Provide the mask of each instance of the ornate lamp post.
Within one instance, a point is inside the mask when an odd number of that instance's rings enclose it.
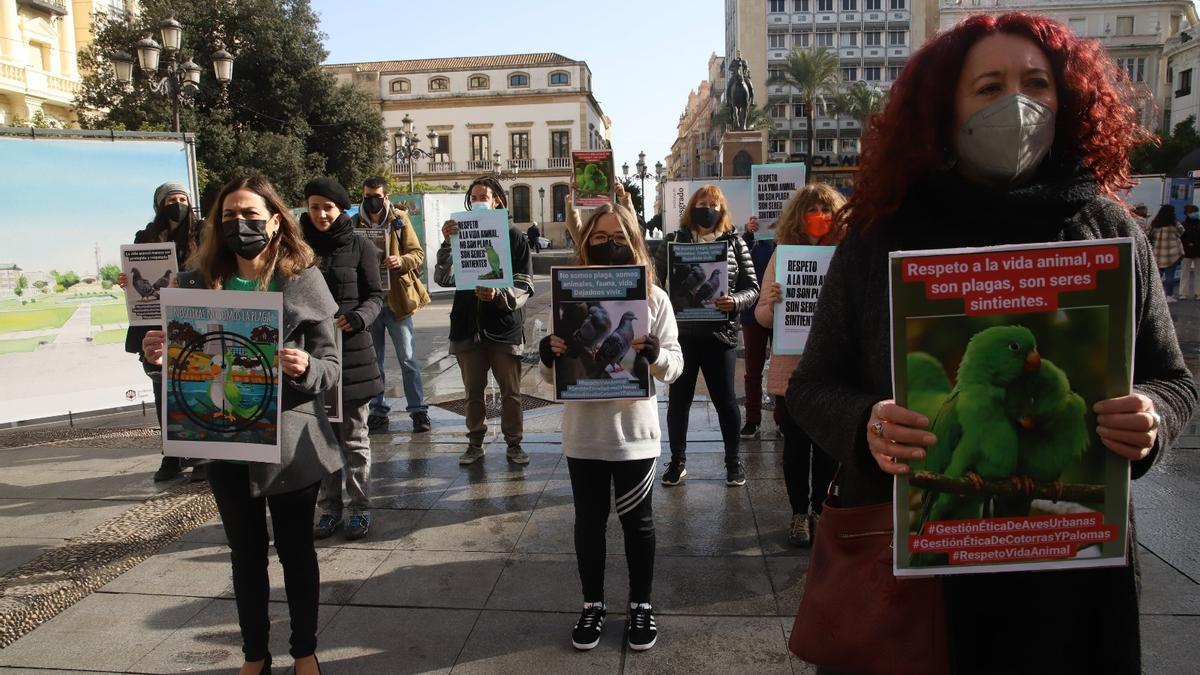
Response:
[[[134,45],[137,56],[136,63],[150,80],[150,90],[167,97],[171,101],[175,132],[181,132],[180,112],[182,107],[194,105],[196,95],[200,89],[201,67],[190,59],[182,63],[177,61],[182,40],[182,25],[172,16],[161,22],[159,26],[163,42],[161,46],[148,34]],[[215,76],[223,91],[232,78],[234,56],[219,46],[211,57]],[[132,84],[135,61],[128,53],[120,52],[112,56],[115,77],[123,84]],[[161,64],[161,55],[165,48],[167,57],[166,64]]]
[[[402,128],[394,137],[395,150],[392,157],[394,161],[401,161],[407,163],[409,178],[409,194],[414,191],[415,160],[422,157],[433,159],[437,153],[438,143],[438,134],[431,130],[426,136],[429,142],[429,150],[420,147],[420,138],[416,132],[412,118],[406,114],[402,119]]]
[[[499,150],[493,151],[493,176],[496,180],[501,181],[514,180],[519,171],[516,167],[508,170],[505,169],[501,160],[501,154]]]
[[[544,187],[539,187],[538,190],[540,206],[540,221],[544,227],[545,226],[544,209],[544,199],[546,191]]]
[[[639,216],[644,224],[645,220],[644,211],[644,204],[646,196],[644,187],[646,179],[652,177],[657,181],[661,180],[663,173],[663,166],[661,162],[656,162],[655,168],[655,172],[652,174],[648,172],[648,168],[645,162],[645,152],[639,152],[638,159],[636,165],[636,173],[631,177],[639,179],[642,199],[642,206],[639,210]],[[625,177],[629,177],[629,165],[627,162],[622,165],[622,172]]]

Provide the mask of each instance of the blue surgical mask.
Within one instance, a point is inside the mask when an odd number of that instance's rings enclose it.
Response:
[[[494,208],[491,202],[485,201],[472,201],[471,204],[471,211],[484,211],[493,210]]]

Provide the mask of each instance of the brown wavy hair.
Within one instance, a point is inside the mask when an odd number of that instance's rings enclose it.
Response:
[[[1111,195],[1131,186],[1128,154],[1132,147],[1153,137],[1140,124],[1132,104],[1132,86],[1098,41],[1079,38],[1066,25],[1045,17],[1016,12],[996,16],[977,14],[935,37],[915,53],[891,88],[885,110],[869,121],[862,142],[863,151],[853,194],[849,201],[851,230],[864,232],[899,209],[912,187],[946,169],[947,159],[955,145],[955,92],[968,51],[979,41],[996,33],[1028,38],[1043,51],[1051,65],[1056,83],[1059,106],[1052,156],[1059,162],[1078,164],[1094,176],[1101,193]]]
[[[698,189],[691,197],[681,217],[680,224],[682,228],[694,233],[696,228],[691,219],[691,212],[697,202],[702,198],[706,198],[717,203],[721,212],[721,218],[717,224],[715,232],[717,236],[733,231],[733,227],[729,212],[728,202],[720,188],[714,185],[705,185]]]
[[[199,273],[209,288],[220,289],[228,278],[237,274],[237,255],[225,243],[220,231],[224,201],[229,195],[240,190],[247,190],[261,196],[270,214],[280,216],[280,227],[265,249],[270,264],[265,267],[268,271],[257,280],[259,290],[266,290],[276,273],[288,278],[295,277],[315,263],[314,252],[304,239],[298,224],[270,182],[264,177],[251,175],[233,179],[223,187],[212,206],[201,245],[188,260],[188,268]]]
[[[650,257],[646,243],[635,215],[624,206],[613,204],[606,204],[596,208],[581,229],[580,241],[576,243],[576,262],[580,265],[592,265],[587,256],[588,242],[593,231],[601,217],[610,213],[616,216],[633,252],[634,264],[646,266],[648,287],[655,284],[655,269]]]
[[[805,217],[811,206],[824,205],[832,210],[833,216],[830,232],[819,241],[820,245],[834,245],[843,238],[846,228],[845,219],[841,217],[841,212],[846,203],[845,197],[830,185],[823,183],[812,183],[804,186],[794,192],[782,210],[775,224],[775,237],[778,244],[785,245],[808,244],[805,229]]]

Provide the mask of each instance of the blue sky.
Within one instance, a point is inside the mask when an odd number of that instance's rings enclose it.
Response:
[[[5,204],[0,221],[0,263],[15,263],[26,272],[73,271],[81,275],[95,272],[95,246],[99,244],[102,264],[119,262],[119,246],[133,242],[134,234],[153,219],[153,190],[164,181],[177,181],[187,184],[187,162],[182,143],[149,141],[115,143],[101,140],[33,140],[0,138],[0,204]]]
[[[707,60],[712,52],[722,55],[724,42],[724,4],[722,0],[691,2],[652,0],[597,3],[586,8],[578,3],[523,0],[485,2],[462,0],[436,13],[423,3],[366,0],[349,3],[339,0],[313,0],[313,7],[320,15],[330,63],[519,53],[552,52],[587,62],[592,72],[594,95],[611,120],[615,164],[630,163],[632,173],[638,151],[646,151],[648,166],[665,159],[676,136],[676,126],[689,92],[707,77]],[[653,195],[650,181],[646,191]]]

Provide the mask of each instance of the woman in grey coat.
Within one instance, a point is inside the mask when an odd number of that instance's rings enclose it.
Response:
[[[333,317],[337,307],[320,272],[313,268],[314,256],[289,212],[269,182],[258,177],[236,179],[225,186],[215,202],[203,244],[189,262],[193,270],[180,277],[180,288],[281,292],[283,297],[283,348],[278,355],[283,377],[281,408],[281,463],[212,462],[208,474],[230,547],[234,588],[246,660],[240,672],[244,675],[270,671],[267,556],[269,541],[265,513],[270,509],[275,546],[282,565],[291,621],[291,651],[297,673],[308,675],[321,672],[315,655],[319,588],[319,570],[312,537],[312,522],[320,481],[343,465],[337,440],[324,412],[321,394],[335,385],[341,368]],[[165,334],[152,330],[142,342],[147,361],[161,365]]]

